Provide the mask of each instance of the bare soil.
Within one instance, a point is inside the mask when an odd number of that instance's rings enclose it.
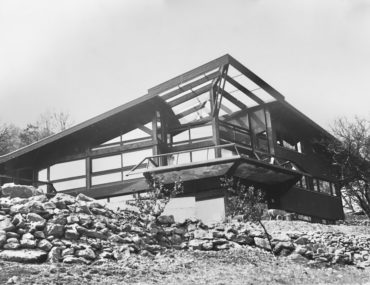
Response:
[[[364,269],[359,269],[354,266],[338,266],[329,267],[324,264],[309,265],[305,262],[298,263],[286,257],[275,257],[271,254],[263,250],[247,246],[237,250],[217,251],[219,252],[169,250],[156,256],[145,256],[131,255],[128,259],[117,262],[107,262],[88,265],[47,264],[23,264],[0,261],[0,284],[133,284],[283,284],[370,284],[370,268]],[[304,222],[266,221],[265,225],[270,232],[298,231],[302,232],[313,231],[336,231],[354,235],[363,234],[370,235],[370,228],[365,226],[329,226],[318,224],[312,224]]]
[[[370,284],[370,269],[363,270],[350,266],[339,266],[332,268],[322,265],[310,266],[293,262],[287,258],[281,257],[277,258],[262,250],[248,247],[243,249],[217,252],[183,251],[176,251],[170,250],[161,255],[154,257],[131,256],[128,260],[117,262],[109,262],[98,265],[82,265],[22,264],[7,262],[0,262],[1,271],[0,284],[54,284],[196,284]]]

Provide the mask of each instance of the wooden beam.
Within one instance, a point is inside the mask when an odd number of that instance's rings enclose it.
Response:
[[[226,91],[225,90],[221,90],[221,92],[222,96],[223,96],[232,103],[243,110],[243,109],[247,109],[248,107],[243,103]]]
[[[241,91],[253,100],[259,104],[264,104],[265,102],[242,85],[229,76],[227,74],[226,79],[226,80],[236,88]]]
[[[152,130],[151,129],[146,127],[143,125],[139,125],[138,128],[139,129],[150,135],[152,135]]]
[[[216,102],[215,111],[213,114],[214,117],[218,118],[218,116],[222,101],[223,97],[219,93],[220,90],[224,90],[225,89],[226,79],[225,81],[227,74],[228,70],[228,66],[227,64],[222,67],[222,74],[223,82],[221,79],[217,88],[216,95],[217,99]],[[218,99],[218,94],[219,96],[219,98]]]
[[[196,68],[176,77],[169,80],[152,88],[149,89],[148,92],[151,95],[156,95],[161,93],[174,87],[175,87],[184,82],[186,82],[199,76],[206,73],[218,68],[223,65],[228,63],[230,57],[227,53],[226,55],[222,56],[203,65]]]
[[[251,80],[267,92],[273,97],[278,100],[281,101],[285,99],[283,95],[267,83],[254,73],[239,62],[233,58],[234,57],[229,56],[229,60],[231,65]]]
[[[153,117],[152,122],[152,140],[154,141],[158,141],[158,128],[157,130],[158,124],[158,120],[161,120],[159,111],[156,111]],[[155,155],[159,154],[158,144],[156,144],[152,146],[153,150],[153,154]]]
[[[119,146],[110,148],[105,148],[93,150],[87,152],[86,155],[91,157],[96,156],[112,154],[118,154],[124,151],[133,150],[151,147],[159,143],[158,142],[157,140],[150,140],[152,141],[147,141],[134,143],[126,145]]]
[[[91,160],[88,156],[85,160],[86,174],[86,189],[90,189],[91,187],[91,177],[92,169]]]
[[[271,116],[269,109],[265,108],[265,112],[266,128],[267,135],[269,146],[270,153],[273,155],[275,154],[275,146],[276,138],[273,131],[272,127]]]
[[[200,88],[190,92],[168,103],[171,106],[169,107],[173,107],[183,103],[196,97],[197,97],[210,90],[212,86],[212,82],[211,84],[209,84]]]
[[[160,97],[164,100],[167,100],[172,98],[180,94],[198,86],[202,84],[217,78],[220,74],[219,70],[208,75],[201,78],[186,85],[182,86],[177,89],[166,94]]]
[[[233,113],[233,111],[221,103],[221,104],[220,108],[224,111],[229,114]]]
[[[200,110],[206,105],[207,101],[204,102],[185,111],[176,115],[177,119],[180,119]]]
[[[190,144],[186,144],[177,146],[174,146],[170,148],[170,152],[176,152],[188,150],[196,150],[200,148],[209,147],[214,146],[215,145],[212,139],[210,138],[211,139],[207,140]]]

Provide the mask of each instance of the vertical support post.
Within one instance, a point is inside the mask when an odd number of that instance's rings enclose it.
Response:
[[[47,177],[46,178],[47,182],[50,182],[50,166],[46,168],[46,175]]]
[[[160,145],[164,139],[163,128],[163,123],[160,111],[155,111],[154,115],[152,119],[152,140],[156,143],[153,147],[153,155],[157,155],[161,153]],[[157,161],[158,165],[163,165],[164,163],[163,159],[162,158]],[[160,123],[160,129],[159,126],[158,126]]]
[[[88,155],[85,160],[86,172],[86,190],[92,189],[91,188],[91,180],[92,182],[91,177],[92,170],[91,163],[91,159]]]
[[[211,107],[211,113],[215,115],[212,118],[212,133],[213,133],[212,137],[214,145],[216,146],[220,144],[219,130],[218,117],[216,110],[215,111],[216,105],[217,100],[213,100],[216,98],[215,93],[215,87],[212,87],[210,92],[211,100],[210,99]],[[221,150],[222,149],[218,148],[216,149],[215,150],[215,156],[216,158],[221,157]]]
[[[274,142],[276,141],[274,132],[272,127],[271,116],[270,112],[268,108],[264,108],[265,113],[266,129],[267,138],[268,142],[269,150],[270,154],[274,155],[275,153],[275,147]]]
[[[38,183],[35,182],[39,180],[38,177],[38,171],[36,169],[32,169],[32,186],[36,187],[37,188],[39,186]],[[1,182],[0,184],[1,186]]]
[[[250,133],[251,143],[252,150],[255,151],[256,147],[256,140],[255,136],[254,127],[255,124],[253,124],[252,119],[253,112],[249,112],[247,113],[248,117],[249,129]]]
[[[218,99],[218,96],[221,96],[220,89],[219,91],[220,88],[224,89],[225,82],[225,78],[222,86],[221,87],[222,82],[222,78],[227,74],[228,66],[229,65],[225,65],[220,68],[220,71],[221,75],[217,78],[214,79],[210,92],[210,100],[212,119],[213,142],[215,146],[220,145],[219,129],[218,116],[219,110],[221,103],[221,99],[223,98]],[[219,148],[215,149],[215,156],[216,158],[221,157],[221,150],[222,149]]]

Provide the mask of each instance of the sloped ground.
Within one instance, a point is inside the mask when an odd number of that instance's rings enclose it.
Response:
[[[170,216],[160,216],[157,221],[148,220],[148,225],[141,217],[131,223],[131,219],[123,212],[115,213],[106,209],[94,200],[82,195],[75,197],[59,193],[51,199],[28,187],[16,186],[0,189],[5,197],[0,198],[0,284],[215,284],[366,284],[370,277],[370,226],[360,225],[348,225],[330,226],[296,221],[268,221],[264,222],[272,237],[272,249],[265,235],[256,224],[237,222],[208,226],[197,220],[189,220],[183,223],[175,223]],[[166,249],[165,245],[170,241],[177,246],[178,250]],[[43,259],[30,260],[29,255],[42,253]],[[15,260],[23,262],[46,262],[42,264],[13,263],[8,260]],[[279,258],[270,253],[271,249]]]
[[[275,258],[270,254],[262,250],[250,247],[241,249],[215,252],[195,251],[168,251],[156,257],[145,257],[138,255],[132,255],[126,261],[108,262],[98,265],[79,265],[53,264],[32,265],[7,262],[0,262],[1,271],[0,278],[0,284],[47,284],[174,284],[369,284],[370,269],[360,270],[353,266],[313,267],[293,262],[286,258],[282,257]]]
[[[370,235],[370,226],[341,225],[326,225],[315,223],[311,223],[300,221],[264,221],[265,226],[269,232],[274,233],[285,231],[290,231],[313,232],[335,232],[342,233],[348,235]]]

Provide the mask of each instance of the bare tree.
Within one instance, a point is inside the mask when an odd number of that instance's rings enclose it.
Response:
[[[363,118],[356,117],[353,121],[343,118],[337,119],[332,127],[332,131],[336,138],[325,142],[326,147],[333,160],[335,165],[338,167],[339,185],[342,191],[343,201],[345,205],[354,210],[356,205],[362,209],[366,215],[370,218],[370,121]]]
[[[2,124],[1,126],[0,124],[0,155],[2,155],[10,152],[16,150],[19,146],[20,144],[18,136],[19,134],[19,128],[13,125],[6,124]]]
[[[265,192],[252,186],[248,187],[242,183],[238,179],[236,180],[232,177],[222,177],[221,180],[221,188],[225,191],[226,197],[226,215],[232,217],[232,218],[238,215],[242,216],[243,220],[255,222],[259,224],[264,231],[269,243],[271,250],[273,249],[271,237],[262,221],[263,211],[265,208]]]
[[[36,124],[40,129],[45,130],[45,133],[49,133],[54,134],[65,130],[71,126],[72,122],[69,114],[65,112],[61,111],[46,111],[39,116],[39,119]]]
[[[40,115],[36,123],[28,124],[26,128],[21,131],[19,135],[20,141],[20,146],[25,146],[57,133],[63,131],[72,125],[72,121],[70,119],[70,115],[67,113],[62,111],[56,112],[58,111],[46,111]]]

